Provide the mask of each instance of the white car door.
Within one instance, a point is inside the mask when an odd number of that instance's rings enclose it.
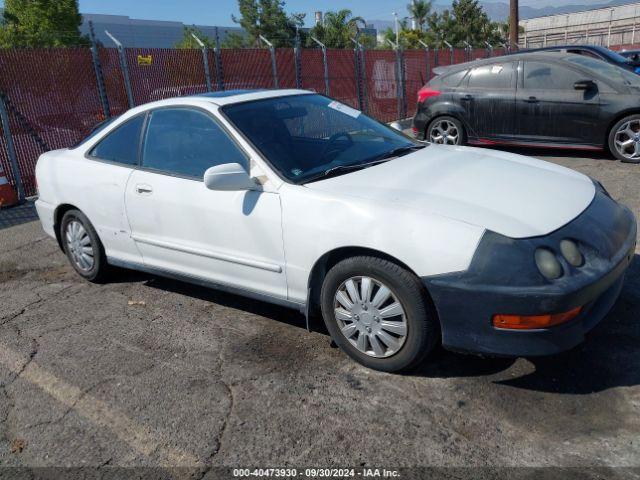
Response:
[[[164,107],[150,112],[142,149],[141,168],[133,172],[127,184],[125,202],[133,238],[142,254],[145,266],[180,274],[284,299],[287,295],[281,221],[281,207],[279,195],[273,192],[243,191],[213,191],[206,188],[203,181],[205,169],[218,164],[236,162],[248,167],[249,161],[246,155],[209,112],[193,107]]]
[[[140,137],[145,115],[137,115],[123,122],[108,133],[86,152],[86,158],[83,154],[85,147],[79,147],[72,157],[72,163],[65,165],[60,176],[62,180],[60,191],[63,196],[58,203],[70,203],[77,206],[87,215],[100,236],[108,258],[128,262],[141,262],[141,255],[131,237],[125,210],[125,190],[129,177],[137,166]],[[72,193],[74,197],[66,197]]]

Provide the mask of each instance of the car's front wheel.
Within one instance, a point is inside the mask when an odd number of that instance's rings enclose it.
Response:
[[[449,145],[463,145],[466,141],[465,131],[461,122],[455,118],[447,116],[435,118],[428,126],[427,131],[426,140],[431,143]]]
[[[623,162],[630,163],[640,163],[640,115],[631,115],[624,118],[615,124],[611,130],[609,135],[608,142],[609,148],[611,152],[615,157]]]
[[[60,236],[64,250],[72,266],[78,274],[87,280],[98,283],[106,279],[108,268],[103,246],[94,228],[86,216],[81,211],[73,209],[65,213],[60,223]]]
[[[365,366],[373,369],[390,372],[402,371],[413,367],[420,363],[439,341],[439,324],[431,308],[425,290],[416,276],[394,263],[377,257],[359,256],[346,259],[338,263],[327,273],[322,287],[321,298],[322,311],[326,326],[336,344],[351,357]]]

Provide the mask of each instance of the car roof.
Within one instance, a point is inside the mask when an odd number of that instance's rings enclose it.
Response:
[[[573,57],[574,54],[563,52],[543,52],[527,52],[517,53],[495,57],[480,59],[464,63],[449,66],[437,67],[434,70],[436,74],[441,75],[480,66],[503,62],[510,62],[522,60],[562,60],[569,57]]]
[[[215,92],[211,92],[195,95],[180,98],[185,99],[190,99],[205,100],[220,106],[256,100],[296,95],[306,95],[316,93],[307,90],[295,89],[238,89]]]
[[[543,47],[525,50],[530,52],[543,51],[553,50],[572,49],[581,49],[588,50],[605,51],[609,49],[601,46],[595,45],[583,45],[577,44],[579,45],[559,45]]]

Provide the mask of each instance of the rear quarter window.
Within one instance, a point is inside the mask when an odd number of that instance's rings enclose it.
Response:
[[[457,72],[444,76],[441,80],[441,84],[447,87],[455,88],[459,86],[469,70],[463,70],[458,72]]]
[[[145,115],[139,115],[124,123],[107,134],[89,153],[89,158],[93,158],[131,166],[138,164],[138,153],[141,130],[144,122]]]

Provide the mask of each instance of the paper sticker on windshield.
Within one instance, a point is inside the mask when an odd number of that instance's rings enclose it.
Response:
[[[360,111],[343,104],[337,101],[332,101],[328,106],[333,109],[352,117],[357,119],[361,115]]]

